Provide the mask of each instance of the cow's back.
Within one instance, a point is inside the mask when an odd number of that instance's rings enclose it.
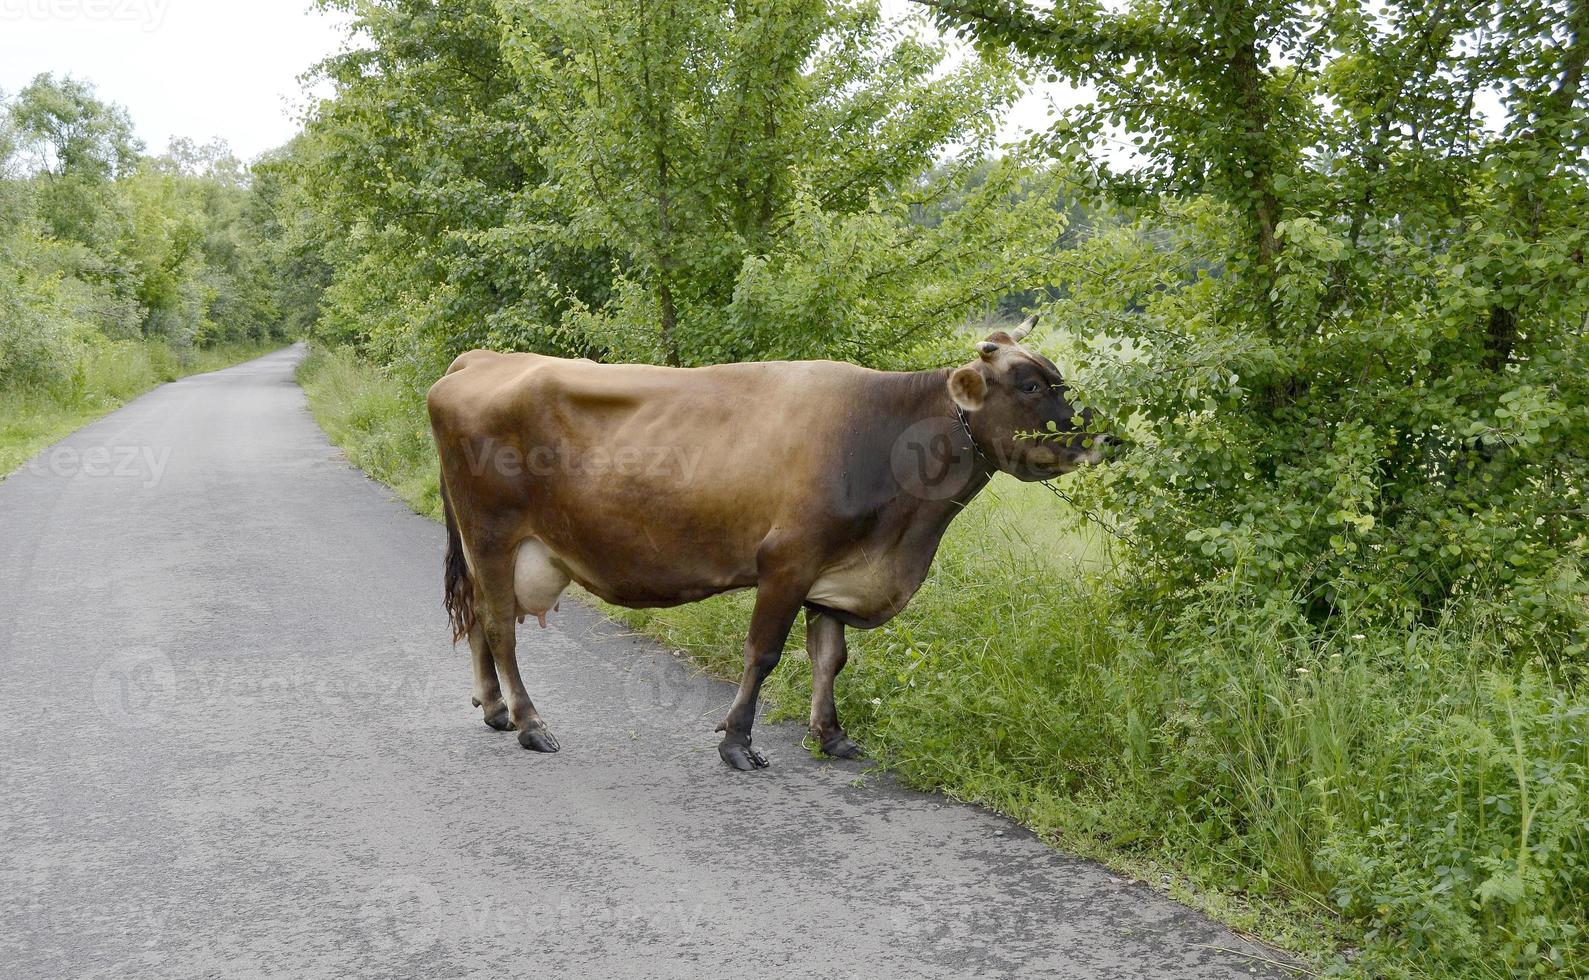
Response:
[[[755,582],[757,550],[777,529],[811,517],[835,488],[838,437],[852,422],[868,370],[836,362],[762,362],[682,369],[478,351],[462,355],[430,392],[431,413],[450,494],[471,496],[496,519],[513,521],[517,533],[543,540],[585,587],[615,601],[680,601]]]

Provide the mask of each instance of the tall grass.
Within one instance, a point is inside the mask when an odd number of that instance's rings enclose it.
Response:
[[[1406,632],[1373,632],[1340,622],[1323,634],[1289,608],[1254,606],[1217,580],[1173,616],[1147,620],[1111,569],[1107,538],[1088,533],[1042,489],[1000,478],[953,525],[927,582],[901,617],[872,632],[851,631],[852,659],[837,688],[842,719],[873,755],[909,782],[1004,811],[1056,843],[1164,887],[1236,925],[1298,950],[1333,975],[1480,978],[1589,975],[1589,700],[1541,664],[1513,665],[1497,637],[1432,626]],[[426,513],[435,514],[434,465],[419,397],[344,353],[316,353],[302,375],[318,416],[351,457]],[[752,596],[743,592],[672,609],[611,612],[726,677],[737,676]],[[805,717],[811,673],[798,631],[766,690],[777,715]]]
[[[46,446],[157,385],[191,374],[217,370],[265,353],[279,344],[231,344],[202,349],[177,349],[160,340],[107,340],[96,338],[77,349],[64,375],[50,382],[0,387],[0,477],[7,475]]]
[[[388,485],[416,512],[440,521],[442,515],[436,462],[422,390],[405,385],[344,349],[315,347],[300,367],[298,376],[317,421],[354,464],[374,478]]]

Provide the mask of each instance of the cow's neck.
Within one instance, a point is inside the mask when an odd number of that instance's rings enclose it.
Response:
[[[949,394],[948,379],[952,369],[939,369],[901,375],[909,395],[904,401],[909,407],[898,419],[900,432],[924,419],[943,418],[948,424],[950,437],[957,453],[971,453],[973,469],[963,485],[955,494],[939,499],[910,496],[905,505],[913,508],[913,516],[935,539],[943,534],[949,524],[990,481],[997,469],[990,458],[977,446],[962,422],[958,407]]]

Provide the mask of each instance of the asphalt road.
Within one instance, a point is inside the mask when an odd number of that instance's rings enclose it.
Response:
[[[1154,891],[1052,850],[995,814],[902,789],[858,764],[816,760],[799,746],[799,727],[761,724],[756,739],[774,763],[761,773],[734,773],[717,760],[714,729],[733,693],[573,601],[519,646],[527,686],[564,747],[553,757],[527,752],[471,709],[468,651],[449,646],[440,600],[443,533],[344,462],[306,412],[292,350],[162,387],[49,449],[0,488],[0,976],[824,977],[1212,978],[1280,975],[1245,954],[1269,955]]]

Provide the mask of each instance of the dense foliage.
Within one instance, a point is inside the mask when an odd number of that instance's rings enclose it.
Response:
[[[1097,501],[1130,521],[1141,557],[1177,587],[1228,577],[1289,602],[1320,624],[1336,614],[1408,628],[1454,615],[1499,626],[1513,652],[1569,662],[1584,659],[1584,482],[1589,473],[1589,281],[1583,266],[1589,137],[1580,85],[1589,42],[1583,2],[1360,5],[1234,0],[1202,5],[1133,2],[1116,14],[1085,0],[1042,12],[1003,2],[935,5],[987,47],[1013,50],[1043,71],[1098,86],[1098,98],[1067,115],[1046,139],[1053,153],[1089,167],[1101,194],[1141,207],[1144,219],[1079,251],[1063,277],[1074,289],[1057,313],[1088,342],[1079,353],[1096,404],[1134,420],[1154,449],[1113,470]],[[1113,166],[1095,153],[1112,126],[1136,135],[1136,157]]]
[[[220,145],[175,141],[166,155],[145,156],[124,110],[99,99],[90,85],[75,79],[41,75],[10,99],[0,97],[0,390],[46,390],[64,398],[86,387],[85,367],[96,353],[153,342],[180,352],[232,342],[263,342],[282,333],[270,242],[262,235],[246,169]]]
[[[416,377],[431,377],[460,350],[483,345],[673,363],[828,355],[881,365],[917,362],[967,314],[990,306],[1010,290],[1036,285],[1065,221],[1053,183],[1015,159],[993,162],[988,157],[998,112],[1017,91],[1009,69],[975,61],[948,68],[942,43],[880,17],[875,3],[758,5],[670,2],[613,5],[597,16],[580,3],[469,2],[443,11],[420,0],[354,5],[355,44],[321,67],[338,93],[315,112],[296,157],[318,211],[303,220],[331,264],[323,335],[354,340],[387,362],[412,365]]]

